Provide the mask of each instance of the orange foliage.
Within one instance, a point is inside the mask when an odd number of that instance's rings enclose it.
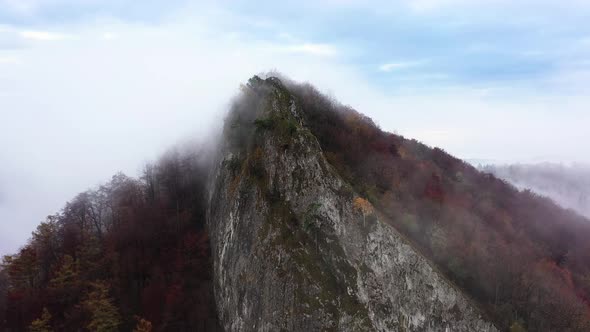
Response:
[[[369,214],[373,213],[373,208],[371,204],[366,200],[360,197],[358,197],[354,199],[353,204],[354,208],[361,212],[364,216],[371,215]]]

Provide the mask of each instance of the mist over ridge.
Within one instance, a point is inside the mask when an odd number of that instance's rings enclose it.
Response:
[[[373,3],[356,1],[279,3],[265,1],[261,6],[242,1],[231,5],[223,2],[157,1],[142,4],[132,1],[0,1],[0,161],[0,181],[4,198],[0,206],[0,229],[0,253],[10,252],[29,236],[29,230],[51,213],[59,209],[61,202],[90,186],[96,185],[118,171],[137,176],[145,160],[152,160],[180,138],[198,135],[217,123],[241,79],[275,67],[296,80],[313,82],[318,88],[364,112],[384,129],[442,148],[459,157],[504,160],[511,163],[546,154],[552,162],[573,161],[590,162],[573,142],[590,142],[586,125],[589,121],[587,18],[590,8],[584,1],[557,3],[553,1],[492,2],[442,1],[398,1]],[[30,199],[38,202],[34,208],[25,207]],[[515,24],[505,24],[508,16]]]
[[[565,208],[572,209],[590,219],[590,166],[587,164],[570,164],[540,163],[538,164],[489,165],[479,166],[483,171],[488,172],[513,184],[518,188],[522,190],[531,190],[539,194],[550,198]]]
[[[0,0],[0,331],[161,332],[388,331],[421,332],[590,332],[590,91],[590,2],[586,0],[393,0],[389,1],[159,0]]]

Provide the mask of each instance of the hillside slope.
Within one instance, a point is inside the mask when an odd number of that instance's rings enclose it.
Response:
[[[305,125],[299,104],[281,82],[273,77],[263,81],[255,76],[244,90],[244,95],[226,121],[224,146],[220,163],[212,179],[209,223],[214,261],[216,301],[222,324],[229,331],[328,331],[443,331],[495,331],[494,327],[483,319],[471,303],[434,270],[422,256],[412,249],[369,203],[361,199],[324,158],[318,142]]]
[[[489,174],[482,173],[466,163],[449,155],[441,149],[428,147],[416,141],[382,131],[367,117],[320,94],[311,85],[290,83],[287,79],[286,84],[299,103],[307,126],[318,140],[325,156],[343,178],[350,183],[359,194],[367,198],[390,222],[443,271],[445,275],[474,299],[501,329],[540,331],[590,331],[590,224],[588,220],[570,211],[565,210],[549,200],[529,192],[522,192]]]
[[[205,207],[207,165],[199,153],[172,151],[153,164],[147,166],[141,179],[134,179],[119,173],[105,184],[77,195],[60,212],[50,216],[33,231],[31,240],[16,253],[3,258],[0,270],[0,331],[131,331],[135,328],[142,331],[189,331],[223,331],[218,324],[213,295],[211,259],[208,234],[205,228]]]

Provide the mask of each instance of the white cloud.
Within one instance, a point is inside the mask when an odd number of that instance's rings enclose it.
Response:
[[[30,32],[22,36],[44,40],[62,40],[58,43],[33,43],[10,54],[21,59],[26,66],[1,66],[0,88],[0,160],[7,161],[0,166],[0,176],[4,173],[36,180],[26,191],[37,203],[34,210],[14,201],[0,208],[0,220],[13,220],[10,224],[0,223],[0,234],[9,234],[13,241],[0,250],[2,254],[25,242],[31,231],[45,215],[58,211],[64,202],[80,191],[107,179],[118,170],[136,176],[144,161],[152,159],[167,147],[186,136],[207,138],[218,125],[229,100],[243,82],[254,74],[275,68],[296,79],[309,79],[316,76],[330,78],[346,73],[348,69],[340,67],[335,61],[336,48],[326,44],[300,43],[267,44],[242,38],[231,38],[230,33],[210,25],[202,27],[203,21],[192,18],[189,22],[174,22],[155,26],[117,22],[110,26],[94,23],[71,26],[46,27],[47,31],[76,31],[77,38],[58,37],[53,33]],[[125,38],[115,38],[106,43],[96,43],[97,39],[112,31]],[[16,182],[9,190],[20,187]]]
[[[9,12],[18,14],[23,15],[29,15],[36,11],[39,6],[38,0],[0,0],[0,8]]]
[[[12,56],[0,56],[0,65],[5,64],[21,64],[22,62],[19,58]]]
[[[379,68],[380,71],[386,72],[390,72],[394,70],[405,69],[421,65],[424,61],[413,61],[411,62],[395,62],[382,64]]]
[[[449,130],[449,128],[445,126],[446,129],[421,129],[417,128],[405,130],[404,133],[406,135],[410,138],[415,138],[419,139],[423,142],[428,142],[428,144],[435,146],[446,146],[450,143],[455,143],[452,141],[457,139],[456,134],[462,132],[459,130]]]
[[[57,41],[67,39],[71,37],[71,36],[59,33],[44,31],[25,30],[19,33],[22,38],[30,40],[47,41]]]
[[[106,32],[102,34],[101,37],[104,40],[112,40],[118,38],[117,34],[110,32]]]
[[[296,53],[313,55],[318,56],[333,56],[337,54],[337,50],[334,46],[329,44],[313,43],[300,43],[302,44],[285,45],[287,46],[279,45],[275,46],[276,50],[285,52],[290,53]]]
[[[507,8],[519,3],[511,0],[479,0],[475,1],[471,0],[403,0],[407,6],[413,10],[419,12],[425,12],[437,10],[444,8],[454,8],[458,9],[465,8],[497,8],[502,7]],[[553,0],[521,0],[521,2],[528,5],[533,4],[537,4],[541,5],[554,2]],[[573,1],[585,1],[583,0],[570,0]]]

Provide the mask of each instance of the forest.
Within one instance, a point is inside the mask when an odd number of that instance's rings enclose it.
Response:
[[[175,149],[164,155],[157,163],[146,166],[141,179],[135,179],[118,173],[105,184],[80,194],[67,203],[61,212],[50,216],[38,226],[29,242],[16,253],[3,257],[0,277],[0,331],[54,331],[219,331],[214,303],[211,279],[212,266],[208,236],[205,226],[205,188],[208,165],[198,153]]]
[[[305,123],[319,142],[325,156],[336,172],[365,199],[354,202],[359,209],[391,224],[450,280],[464,291],[502,331],[590,331],[590,222],[575,212],[563,209],[550,200],[528,191],[520,192],[517,188],[454,157],[439,148],[431,148],[417,141],[383,131],[370,118],[325,96],[309,84],[296,84],[284,79],[288,89],[302,109]],[[212,262],[206,224],[207,191],[212,158],[206,153],[171,150],[155,163],[145,167],[142,176],[137,179],[118,174],[105,184],[77,195],[59,213],[47,217],[32,234],[31,240],[17,252],[2,259],[0,274],[0,326],[9,331],[219,331],[212,286]],[[251,118],[251,128],[262,128],[271,124]],[[249,138],[239,136],[243,143]]]
[[[552,201],[529,191],[520,192],[513,186],[489,173],[485,173],[437,148],[431,148],[417,141],[383,131],[369,118],[321,93],[310,84],[297,84],[284,80],[301,105],[309,128],[317,138],[328,160],[345,180],[352,184],[356,191],[367,198],[383,216],[440,269],[448,278],[465,291],[502,330],[521,331],[590,331],[590,225],[590,221],[572,211],[563,209]]]

